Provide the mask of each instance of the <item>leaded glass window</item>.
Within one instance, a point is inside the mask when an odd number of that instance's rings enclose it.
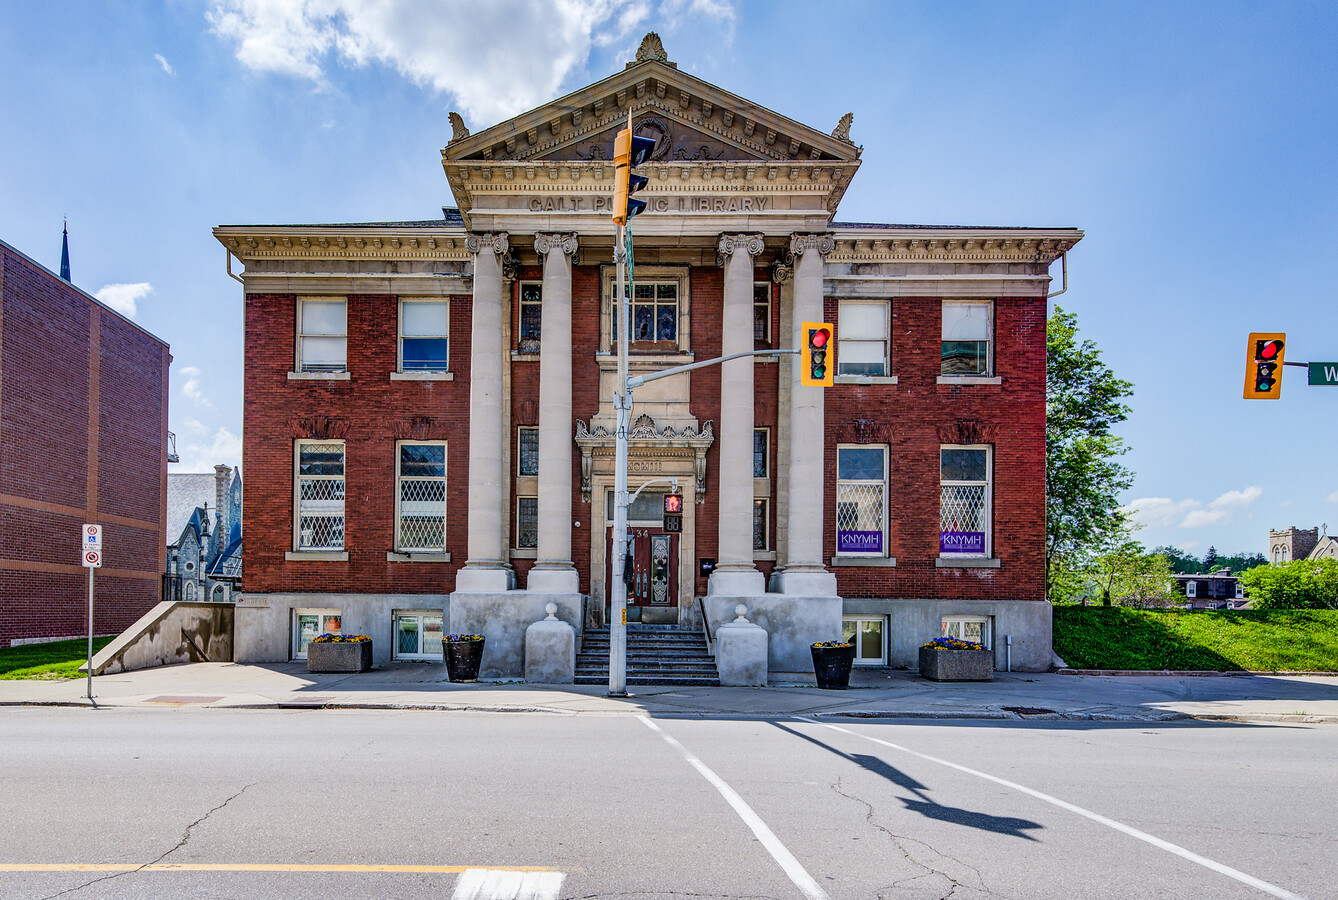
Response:
[[[532,549],[537,548],[537,497],[520,497],[517,501],[517,547],[521,549]]]
[[[880,445],[851,445],[837,447],[837,487],[836,494],[837,554],[886,556],[885,525],[887,457],[887,447]]]
[[[632,308],[633,342],[677,342],[678,306],[678,282],[637,282],[633,285]],[[615,302],[613,320],[613,335],[617,335],[617,310]]]
[[[518,474],[522,476],[538,476],[538,427],[519,427],[519,438]]]
[[[528,353],[537,352],[540,348],[542,284],[538,282],[521,282],[520,290],[519,351]]]
[[[754,477],[767,477],[769,473],[768,456],[768,429],[755,429],[754,433],[753,450],[753,459]]]
[[[986,446],[967,446],[945,445],[941,449],[940,555],[986,557],[990,551],[989,517],[990,493],[990,448]]]
[[[446,462],[446,443],[416,443],[404,442],[399,445],[398,468],[398,499],[397,548],[402,551],[445,551]]]
[[[770,344],[771,306],[771,284],[767,282],[755,282],[754,287],[753,320],[754,336],[755,343]]]
[[[764,551],[768,549],[768,528],[769,524],[768,509],[768,501],[764,499],[754,499],[753,510],[753,550]]]
[[[344,444],[340,442],[300,442],[298,446],[298,537],[297,550],[342,550],[344,546],[345,518]]]

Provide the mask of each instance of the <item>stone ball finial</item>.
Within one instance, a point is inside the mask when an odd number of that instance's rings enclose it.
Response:
[[[551,602],[546,604],[545,609],[548,620],[552,620],[556,621],[556,617],[557,607],[555,603]]]
[[[746,617],[747,607],[743,604],[738,604],[735,608],[735,612],[737,617],[735,621],[737,623],[747,623],[748,621]]]

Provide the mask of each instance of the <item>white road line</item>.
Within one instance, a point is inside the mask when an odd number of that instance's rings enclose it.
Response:
[[[829,896],[818,884],[739,794],[681,744],[648,718],[640,715],[641,721],[677,750],[706,780],[712,784],[741,818],[808,900],[830,900]]]
[[[526,872],[475,868],[466,870],[457,881],[452,900],[557,900],[565,875],[559,872]]]
[[[860,738],[1006,787],[1079,815],[1214,871],[1283,900],[1305,900],[1300,896],[1275,885],[1124,824],[1052,796],[1016,783],[899,745],[827,723],[800,716],[795,719]]]

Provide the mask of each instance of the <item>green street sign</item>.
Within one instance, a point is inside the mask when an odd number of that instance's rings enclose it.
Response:
[[[1319,385],[1338,386],[1338,362],[1308,362],[1309,385]]]

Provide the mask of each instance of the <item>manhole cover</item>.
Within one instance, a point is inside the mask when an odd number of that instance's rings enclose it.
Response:
[[[1004,711],[1010,712],[1020,716],[1028,716],[1049,715],[1056,714],[1055,710],[1045,708],[1027,707],[1003,707]]]
[[[172,695],[171,695],[164,695],[152,698],[145,702],[177,705],[200,704],[212,703],[222,699],[221,696]]]

